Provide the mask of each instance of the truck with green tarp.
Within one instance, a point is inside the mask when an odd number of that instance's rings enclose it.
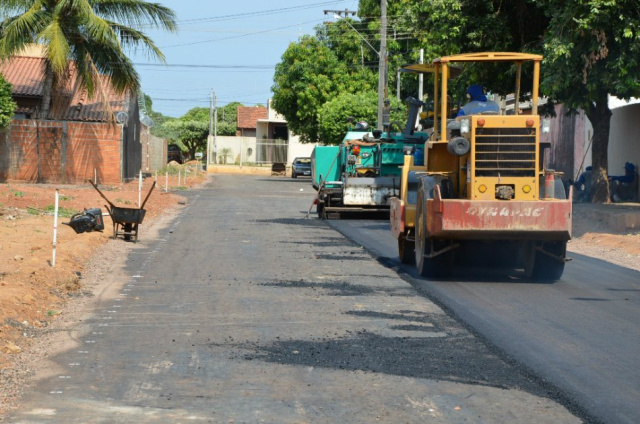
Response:
[[[399,196],[401,172],[400,168],[404,162],[404,155],[408,148],[418,162],[422,159],[424,144],[428,137],[427,133],[413,131],[422,102],[409,98],[410,110],[407,124],[403,131],[369,131],[366,124],[358,123],[353,130],[348,131],[340,145],[316,146],[311,156],[311,167],[312,185],[318,192],[316,203],[317,213],[320,218],[327,218],[345,213],[382,213],[388,218],[391,198]]]

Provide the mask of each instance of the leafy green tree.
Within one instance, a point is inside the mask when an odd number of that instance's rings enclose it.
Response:
[[[363,121],[368,123],[375,122],[377,118],[377,108],[378,96],[376,91],[369,90],[358,94],[344,93],[340,94],[333,99],[325,103],[319,110],[319,130],[320,140],[326,144],[339,144],[343,139],[351,124],[347,122],[347,118],[352,118],[356,121]],[[404,129],[405,115],[406,108],[398,101],[394,97],[391,101],[392,112],[391,121],[397,124],[391,128],[398,131],[399,124]]]
[[[194,107],[185,113],[182,118],[187,120],[191,120],[203,122],[210,122],[210,109],[202,107]]]
[[[12,93],[12,86],[4,78],[0,73],[0,131],[5,129],[10,123],[14,115],[15,110],[17,105],[13,100],[11,95]]]
[[[235,136],[237,132],[237,106],[244,106],[239,102],[232,102],[218,108],[217,119],[218,119],[217,130],[217,135],[230,136]]]
[[[601,0],[579,1],[544,0],[544,5],[550,19],[549,28],[544,40],[544,50],[545,58],[542,85],[544,92],[555,100],[571,107],[583,109],[594,127],[592,146],[593,184],[593,201],[599,203],[609,202],[609,189],[607,172],[610,120],[612,113],[608,106],[608,94],[625,99],[640,96],[640,20],[640,11],[636,0]]]
[[[435,1],[406,0],[389,2],[388,11],[395,32],[407,37],[405,49],[413,51],[424,49],[426,64],[439,56],[485,51],[541,52],[541,38],[549,21],[543,10],[536,2],[528,0],[515,0],[507,2],[500,0],[439,0]],[[463,74],[452,88],[459,99],[464,97],[466,87],[471,83],[479,83],[488,87],[495,93],[506,94],[514,89],[515,68],[508,64],[491,66],[465,66]],[[377,18],[380,14],[380,2],[375,0],[360,0],[359,14]],[[523,68],[522,88],[525,92],[530,89],[530,69]]]
[[[499,0],[441,0],[435,1],[406,0],[390,2],[388,15],[396,17],[394,22],[398,29],[413,34],[419,46],[425,48],[427,61],[439,56],[467,52],[490,51],[512,51],[538,53],[544,54],[541,83],[542,93],[556,103],[563,103],[572,108],[584,110],[594,127],[592,147],[594,178],[593,201],[598,202],[609,202],[609,191],[607,173],[609,131],[611,112],[608,107],[608,94],[626,99],[640,96],[640,83],[637,76],[640,72],[640,63],[637,58],[640,50],[640,14],[635,0],[545,0],[541,1],[517,0],[506,2]],[[459,94],[470,81],[482,83],[498,93],[507,94],[513,85],[513,67],[498,66],[492,67],[466,67],[458,89]],[[375,0],[361,0],[359,14],[379,17],[379,5]],[[531,80],[525,73],[523,77],[523,91],[528,91]]]
[[[169,138],[162,131],[162,126],[164,122],[173,118],[166,116],[159,112],[153,110],[153,101],[149,95],[145,94],[144,96],[145,108],[148,115],[153,121],[154,125],[152,126],[150,131],[152,135],[163,138]]]
[[[243,105],[238,102],[234,102],[218,108],[216,131],[217,135],[228,136],[236,136],[237,123],[236,119],[237,115],[237,107]],[[208,127],[211,123],[211,112],[209,108],[197,107],[189,110],[183,117],[183,119],[196,121],[206,123]]]
[[[311,36],[303,36],[299,42],[290,44],[282,57],[282,61],[276,66],[272,90],[274,94],[272,104],[276,111],[285,117],[291,130],[300,136],[301,142],[314,142],[318,140],[318,130],[317,111],[333,94],[339,92],[341,87],[339,81],[346,70],[344,64],[340,62],[327,46],[316,38]]]
[[[165,130],[173,136],[170,139],[180,146],[188,151],[190,158],[194,158],[196,151],[205,151],[206,147],[207,137],[209,133],[209,124],[205,122],[183,118],[178,118],[166,122],[162,125]]]
[[[18,54],[30,43],[39,43],[44,46],[46,63],[42,111],[41,116],[46,119],[50,106],[52,89],[56,83],[63,80],[70,70],[71,60],[75,61],[75,66],[81,87],[87,90],[89,97],[101,92],[99,74],[108,75],[111,86],[117,93],[136,92],[140,85],[139,76],[125,52],[127,48],[146,50],[151,57],[164,61],[164,55],[151,39],[136,27],[161,28],[172,32],[176,30],[175,14],[172,10],[162,5],[141,0],[89,0],[79,1],[57,0],[3,0],[0,4],[0,16],[7,16],[0,24],[0,59]]]
[[[283,55],[282,60],[276,67],[273,88],[273,107],[286,119],[291,130],[300,136],[301,142],[314,142],[319,140],[318,125],[318,111],[326,101],[344,92],[353,93],[375,88],[377,79],[371,69],[362,65],[362,52],[359,46],[360,41],[357,37],[349,36],[342,38],[341,34],[349,28],[326,25],[317,29],[319,36],[305,36],[296,43],[291,43]]]

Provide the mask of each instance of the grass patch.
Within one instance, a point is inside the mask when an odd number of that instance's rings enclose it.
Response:
[[[15,197],[23,197],[25,193],[21,191],[17,190],[12,190],[12,195]]]
[[[184,164],[186,165],[168,165],[158,170],[157,173],[158,181],[167,174],[173,176],[177,176],[180,172],[183,176],[186,173],[195,173],[198,166],[193,164],[188,164],[190,165]],[[198,170],[198,172],[204,172],[201,167]]]
[[[126,200],[118,198],[116,200],[115,198],[115,203],[118,203],[126,205],[130,205],[133,203],[129,200]]]
[[[70,201],[74,199],[74,197],[72,196],[67,196],[63,195],[59,197],[60,200],[65,201]]]
[[[74,215],[80,212],[78,212],[78,211],[70,208],[60,207],[58,209],[58,216],[61,217],[65,217],[69,218]],[[49,205],[45,207],[44,211],[45,213],[53,215],[55,212],[55,206],[53,205]]]

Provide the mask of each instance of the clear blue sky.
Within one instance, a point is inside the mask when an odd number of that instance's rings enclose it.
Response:
[[[140,54],[131,56],[141,77],[143,91],[153,99],[153,109],[168,116],[179,117],[193,107],[208,107],[211,90],[215,90],[219,107],[236,100],[247,106],[266,103],[271,96],[274,68],[289,44],[296,41],[302,34],[314,34],[314,27],[333,17],[323,15],[323,10],[357,10],[358,0],[272,0],[268,2],[253,0],[221,1],[181,0],[154,0],[176,11],[179,28],[177,35],[150,29],[143,29],[165,53],[167,65],[161,65]]]

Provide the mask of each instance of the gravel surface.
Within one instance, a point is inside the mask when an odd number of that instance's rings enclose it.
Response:
[[[495,388],[501,390],[517,389],[547,399],[549,390],[503,361],[449,317],[441,313],[396,308],[390,311],[370,310],[366,308],[337,308],[353,320],[383,319],[394,324],[382,331],[375,325],[369,328],[360,325],[344,329],[338,334],[320,333],[303,338],[284,340],[233,340],[208,344],[212,351],[223,349],[231,358],[289,366],[320,367],[335,370],[347,370],[359,373],[381,373],[401,377],[414,377]],[[82,288],[64,307],[58,317],[45,329],[34,333],[33,347],[14,355],[12,367],[0,370],[0,422],[3,413],[18,406],[20,397],[36,380],[59,373],[47,359],[68,348],[69,337],[60,337],[60,333],[73,336],[75,327],[106,293],[116,275],[123,266],[127,254],[136,249],[135,245],[116,240],[107,242],[88,262],[80,280]],[[370,276],[374,280],[354,283],[352,274],[347,280],[336,273],[327,272],[325,279],[271,278],[250,282],[249,288],[300,292],[307,296],[322,296],[323,301],[336,302],[370,296],[401,299],[415,295],[410,287],[379,284],[381,276]],[[334,233],[328,237],[323,223],[295,218],[264,218],[255,222],[282,228],[293,227],[321,231],[311,240],[279,240],[280,246],[313,247],[312,259],[323,261],[338,261],[343,264],[366,262],[369,256]],[[640,255],[624,247],[629,239],[634,243],[640,242],[638,235],[612,235],[605,232],[592,233],[581,231],[581,235],[569,244],[571,251],[640,270]],[[152,238],[179,214],[176,208],[145,227],[145,234]],[[581,229],[594,227],[577,216],[575,224]],[[434,337],[410,337],[424,332]],[[363,357],[362,352],[372,352]]]

